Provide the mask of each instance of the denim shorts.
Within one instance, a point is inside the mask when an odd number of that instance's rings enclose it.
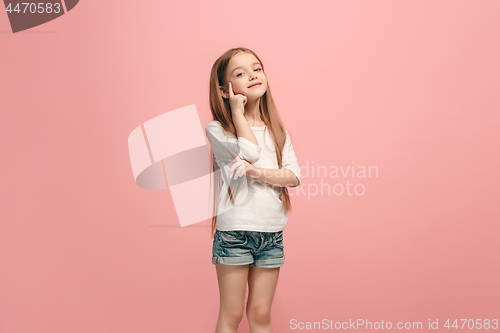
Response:
[[[227,231],[221,231],[217,229],[214,234],[214,238],[212,252],[212,264],[243,265],[249,264],[251,266],[274,268],[282,266],[284,261],[283,230],[276,232],[262,232],[241,230]]]

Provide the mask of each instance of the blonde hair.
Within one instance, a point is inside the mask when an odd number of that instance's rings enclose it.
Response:
[[[245,52],[253,54],[261,64],[264,73],[264,65],[257,55],[249,49],[242,47],[237,47],[227,51],[216,60],[212,67],[210,76],[209,97],[210,108],[213,116],[213,120],[218,120],[226,133],[230,133],[237,137],[235,128],[233,124],[229,99],[223,98],[220,91],[220,87],[226,85],[226,71],[231,58],[236,54],[240,52]],[[260,117],[265,123],[272,139],[274,140],[277,159],[279,168],[282,169],[282,155],[283,149],[286,139],[286,133],[285,128],[273,100],[270,88],[268,83],[266,91],[259,101],[259,107]],[[219,194],[221,190],[222,182],[219,172],[216,172],[219,168],[211,151],[212,170],[215,177],[213,182],[214,196],[214,201],[213,212],[218,211]],[[291,204],[288,192],[287,187],[282,187],[280,191],[283,209],[287,212],[291,211]],[[213,214],[211,232],[213,237],[216,228],[217,214]],[[228,185],[228,196],[234,205],[234,200],[230,187]],[[243,179],[246,181],[242,176],[238,179]]]

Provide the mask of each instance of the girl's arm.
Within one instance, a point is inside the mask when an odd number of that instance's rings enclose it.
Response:
[[[261,168],[255,167],[256,173],[252,178],[258,179],[262,181],[275,186],[286,187],[298,187],[300,184],[300,180],[291,170],[283,168],[284,169],[271,169]]]
[[[224,183],[228,187],[230,187],[234,194],[235,192],[234,184],[241,183],[241,190],[244,196],[247,189],[247,182],[235,181],[228,174],[231,167],[229,164],[228,160],[232,160],[237,155],[242,159],[246,160],[250,163],[254,163],[260,159],[260,155],[261,147],[242,137],[229,136],[223,129],[219,121],[212,121],[205,126],[205,132],[210,144],[214,159],[218,167],[215,171],[220,172]],[[234,157],[229,151],[234,152]]]
[[[240,204],[247,196],[248,190],[247,182],[243,180],[233,180],[228,174],[231,167],[228,162],[228,159],[233,159],[232,154],[237,154],[241,157],[251,161],[255,161],[259,160],[260,156],[261,147],[251,142],[245,138],[230,136],[224,131],[219,121],[212,121],[205,126],[205,132],[209,142],[213,154],[214,162],[214,172],[220,175],[224,183],[221,192],[221,200],[229,193],[223,188],[230,188],[235,200],[236,205]]]
[[[258,142],[244,115],[244,111],[245,105],[247,101],[247,97],[240,93],[235,94],[233,90],[233,86],[231,81],[228,81],[229,98],[230,102],[231,113],[232,121],[236,131],[238,137],[242,137],[246,139],[255,145],[258,145]],[[223,87],[224,91],[227,88]],[[255,163],[250,161],[249,161],[249,163]]]
[[[218,161],[222,163],[218,166],[222,168],[222,164],[227,165],[226,161],[233,158],[228,151],[229,148],[238,155],[242,159],[246,160],[252,164],[258,161],[260,158],[261,147],[247,139],[241,136],[237,138],[227,135],[218,121],[212,121],[206,125],[205,132],[215,156]]]
[[[240,138],[242,137],[253,143],[254,145],[258,145],[258,143],[254,133],[253,132],[243,114],[244,113],[238,112],[233,112],[232,117],[233,123],[236,130],[236,132]],[[249,163],[253,163],[255,162],[251,162]]]
[[[249,175],[252,177],[275,186],[296,188],[302,184],[300,180],[301,174],[296,155],[287,130],[286,131],[286,141],[283,150],[283,158],[282,169],[271,169],[254,167],[256,170],[255,174]]]

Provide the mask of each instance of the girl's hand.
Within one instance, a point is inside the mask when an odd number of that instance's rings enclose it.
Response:
[[[246,175],[250,177],[255,177],[258,173],[257,169],[250,163],[247,161],[242,159],[229,149],[228,150],[231,155],[235,158],[236,162],[229,160],[228,161],[232,166],[228,173],[230,178],[231,177],[235,179],[233,180],[235,180],[239,177]]]
[[[245,95],[241,94],[237,94],[235,95],[232,88],[232,84],[229,80],[228,84],[229,86],[229,96],[231,111],[234,112],[240,112],[242,115],[244,112],[244,106],[245,106],[247,102],[247,98]]]

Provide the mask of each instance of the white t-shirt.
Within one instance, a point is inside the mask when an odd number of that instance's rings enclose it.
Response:
[[[273,141],[266,126],[260,127],[250,127],[255,135],[258,145],[242,137],[236,138],[228,135],[223,129],[219,121],[214,120],[206,125],[205,131],[210,144],[224,184],[221,189],[219,207],[216,228],[221,231],[240,230],[267,232],[276,232],[284,229],[288,219],[288,215],[282,207],[282,202],[279,198],[281,187],[272,185],[244,175],[235,180],[227,174],[232,166],[227,162],[234,159],[227,149],[230,149],[241,158],[246,160],[256,167],[268,169],[279,169]],[[283,150],[283,157],[282,168],[286,168],[292,171],[298,179],[298,185],[289,187],[300,187],[300,170],[294,149],[286,129],[286,140]],[[228,194],[228,183],[231,188],[236,205],[232,204],[230,200],[226,202]],[[234,188],[238,183],[240,187],[236,193]]]

